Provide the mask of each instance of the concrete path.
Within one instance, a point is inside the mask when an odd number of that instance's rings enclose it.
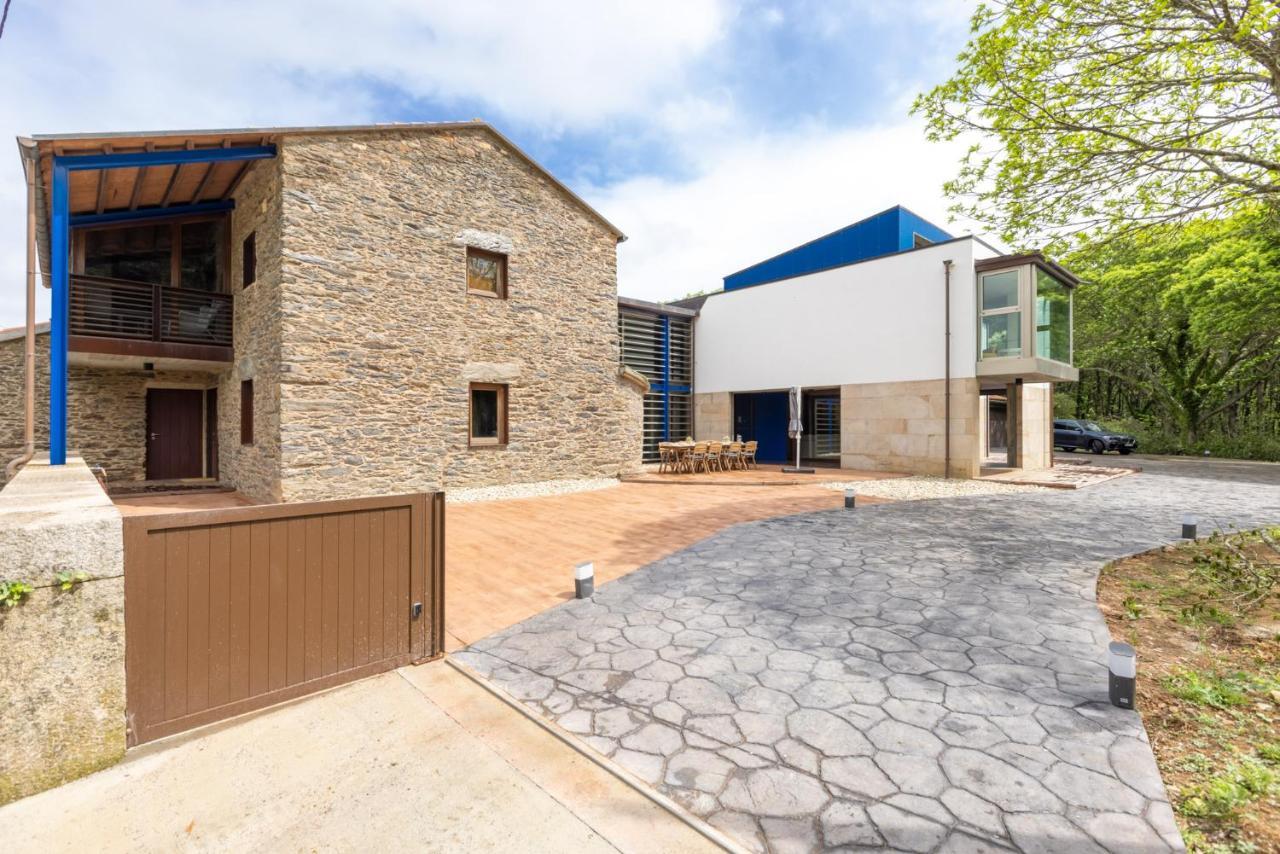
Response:
[[[454,656],[745,844],[775,851],[876,847],[907,851],[1164,851],[1183,847],[1138,714],[1115,709],[1106,700],[1105,649],[1109,633],[1094,601],[1096,574],[1106,561],[1176,539],[1184,510],[1221,527],[1280,523],[1280,466],[1149,460],[1144,473],[1082,490],[917,502],[822,512],[738,525],[599,589],[594,601],[570,602],[475,644]]]
[[[441,661],[381,675],[302,701],[137,749],[119,766],[0,808],[0,849],[9,854],[26,852],[315,851],[669,852],[718,850],[706,838]]]

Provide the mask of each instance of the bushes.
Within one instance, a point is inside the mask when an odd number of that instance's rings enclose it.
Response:
[[[1206,449],[1212,457],[1272,461],[1280,461],[1280,435],[1272,431],[1250,430],[1231,435],[1216,430],[1203,437],[1192,447],[1188,447],[1182,437],[1160,425],[1133,418],[1100,416],[1093,418],[1107,428],[1135,435],[1139,442],[1139,453],[1203,456]]]

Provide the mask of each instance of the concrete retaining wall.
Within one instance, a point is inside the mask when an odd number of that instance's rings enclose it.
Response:
[[[19,606],[0,610],[0,776],[0,803],[23,797],[84,775],[118,761],[125,751],[125,654],[122,520],[81,458],[72,458],[61,468],[37,460],[22,470],[0,493],[0,579],[25,582],[36,589]],[[87,573],[90,579],[62,592],[57,576],[62,571]]]

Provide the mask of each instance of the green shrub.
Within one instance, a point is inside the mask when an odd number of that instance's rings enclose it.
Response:
[[[1174,696],[1201,705],[1205,705],[1221,709],[1242,705],[1249,701],[1250,679],[1244,674],[1236,674],[1223,676],[1182,669],[1164,678],[1164,686]]]
[[[1220,821],[1234,817],[1242,807],[1255,800],[1271,793],[1276,787],[1277,776],[1275,772],[1253,758],[1246,758],[1201,785],[1186,789],[1179,804],[1179,811],[1189,816]]]

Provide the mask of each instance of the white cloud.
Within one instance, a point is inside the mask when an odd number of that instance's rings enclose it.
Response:
[[[619,249],[619,291],[624,295],[653,300],[675,299],[694,291],[718,289],[727,274],[899,203],[954,233],[980,233],[971,222],[950,222],[941,186],[953,172],[962,147],[927,144],[918,122],[908,122],[857,130],[833,130],[815,125],[783,134],[763,134],[744,140],[728,141],[704,152],[698,176],[688,180],[665,180],[647,177],[589,191],[587,197],[630,236]]]
[[[946,218],[939,186],[954,168],[959,152],[928,147],[915,123],[855,131],[818,123],[772,132],[752,125],[735,101],[735,64],[754,61],[726,42],[752,14],[774,29],[807,17],[823,31],[877,25],[878,0],[758,9],[724,0],[565,0],[513,3],[502,0],[223,0],[199,3],[170,0],[15,0],[0,49],[0,139],[24,133],[364,122],[390,115],[401,120],[466,119],[473,115],[415,113],[412,101],[421,98],[550,137],[565,132],[595,134],[629,163],[655,147],[682,178],[637,177],[614,186],[585,187],[584,194],[632,237],[620,250],[620,289],[627,294],[662,299],[717,285],[724,274],[897,202],[939,221]],[[23,314],[24,218],[23,184],[16,151],[0,147],[0,326],[20,322]],[[969,0],[927,0],[920,18],[892,18],[886,41],[926,38],[921,34],[956,30]],[[877,112],[900,116],[915,74],[880,67],[868,56],[867,73],[899,85],[885,88]],[[560,175],[581,188],[584,177],[610,173],[607,159]],[[41,290],[40,317],[48,314],[47,292]]]
[[[177,2],[173,0],[60,0],[56,3],[18,0],[11,10],[0,53],[0,139],[31,133],[366,122],[375,117],[378,95],[485,104],[484,118],[516,122],[546,132],[597,128],[613,119],[659,112],[673,125],[688,124],[707,114],[706,105],[683,96],[687,69],[722,36],[726,13],[722,0],[660,0],[646,3],[563,0],[553,3],[510,3],[503,0],[384,0],[355,3],[344,0]],[[16,150],[0,148],[0,326],[21,322],[24,310],[24,187]],[[401,115],[405,120],[467,119],[472,115]],[[39,314],[48,316],[47,293],[41,290]]]

